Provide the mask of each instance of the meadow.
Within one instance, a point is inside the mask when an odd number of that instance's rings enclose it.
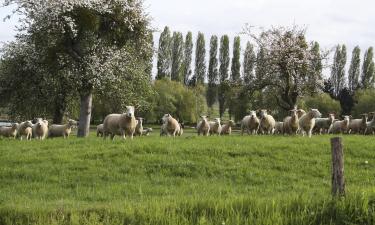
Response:
[[[0,139],[0,224],[213,224],[375,224],[375,138],[370,136],[344,136],[346,193],[346,198],[331,198],[331,163],[330,136],[315,136],[311,139],[299,137],[265,136],[243,136],[236,135],[224,137],[197,137],[189,131],[182,137],[174,138],[160,138],[156,131],[153,135],[124,141],[119,139],[104,141],[93,134],[87,139],[72,137],[67,140],[60,138],[29,142],[16,140]]]

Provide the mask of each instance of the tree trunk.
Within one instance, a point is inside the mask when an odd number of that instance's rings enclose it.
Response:
[[[62,124],[64,113],[64,112],[60,107],[56,107],[55,110],[53,118],[53,124]]]
[[[86,137],[89,135],[90,127],[91,114],[92,104],[92,94],[93,93],[89,92],[86,94],[82,94],[81,96],[80,116],[79,121],[77,137]]]

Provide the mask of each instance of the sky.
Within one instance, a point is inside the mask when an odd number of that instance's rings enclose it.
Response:
[[[235,35],[239,35],[247,23],[256,28],[262,27],[267,28],[274,26],[287,26],[298,25],[307,27],[307,40],[312,41],[318,41],[323,48],[331,49],[338,44],[346,44],[348,51],[348,59],[350,59],[350,54],[355,45],[359,45],[362,51],[362,55],[367,48],[375,45],[375,0],[363,0],[359,1],[349,0],[235,0],[191,0],[187,1],[175,0],[144,0],[146,10],[152,18],[152,26],[160,31],[166,26],[169,26],[172,31],[179,31],[185,33],[188,31],[192,31],[195,37],[199,30],[206,35],[206,42],[208,47],[209,37],[213,34],[220,36],[224,34],[228,34],[232,40]],[[11,13],[12,7],[0,8],[0,46],[2,42],[13,40],[16,32],[14,27],[17,25],[18,18],[14,17],[3,22],[2,18]],[[249,38],[245,35],[241,35],[243,47]],[[156,42],[161,32],[154,34]]]

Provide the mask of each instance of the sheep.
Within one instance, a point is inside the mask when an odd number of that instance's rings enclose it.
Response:
[[[350,120],[350,116],[343,116],[344,118],[344,120],[340,121],[339,120],[335,120],[330,127],[328,131],[329,135],[330,134],[347,133],[349,129]]]
[[[302,109],[299,109],[297,110],[298,118],[300,118],[307,113]]]
[[[179,122],[180,128],[180,129],[177,135],[180,136],[182,136],[183,135],[183,131],[184,125],[180,123]]]
[[[33,136],[34,137],[39,140],[43,140],[47,137],[48,133],[48,121],[46,120],[39,119],[36,124],[34,124],[32,128]]]
[[[367,126],[368,115],[366,114],[362,114],[361,117],[361,119],[356,119],[350,120],[348,133],[351,134],[353,133],[364,134],[366,130]]]
[[[374,134],[375,126],[375,114],[373,113],[369,113],[369,115],[372,115],[372,120],[368,122],[367,121],[366,128],[365,134]]]
[[[283,134],[284,132],[284,123],[282,122],[276,122],[275,127],[274,134]]]
[[[115,135],[120,135],[122,139],[126,140],[126,136],[130,136],[132,140],[135,132],[136,124],[136,120],[134,114],[134,106],[126,106],[126,112],[122,114],[111,114],[106,116],[103,123],[104,136],[104,140],[110,135],[112,140],[114,139]]]
[[[138,117],[136,123],[135,134],[133,135],[138,136],[142,136],[143,134],[143,118],[139,117],[139,119]]]
[[[104,124],[100,124],[98,125],[96,131],[97,129],[97,137],[103,137],[104,133]]]
[[[312,135],[312,131],[315,125],[315,119],[321,117],[321,114],[318,109],[311,109],[311,110],[300,118],[299,123],[299,124],[303,137],[306,133],[311,139]]]
[[[9,137],[7,138],[12,138],[16,139],[19,125],[18,123],[13,123],[11,127],[0,127],[0,136]]]
[[[154,130],[151,128],[146,128],[142,131],[142,135],[145,136],[149,136],[149,134]]]
[[[270,115],[269,116],[267,110],[260,110],[260,133],[263,134],[273,134],[276,123],[275,119]]]
[[[294,109],[289,111],[292,113],[291,114],[291,116],[289,116],[284,119],[283,126],[283,133],[286,134],[297,134],[297,133],[299,129],[299,121],[298,110]]]
[[[162,136],[164,135],[176,137],[176,135],[181,135],[181,127],[177,120],[173,118],[170,114],[165,114],[162,119],[163,123],[162,128],[161,126],[160,136]]]
[[[222,127],[221,124],[220,118],[215,118],[213,122],[211,121],[209,122],[210,130],[209,132],[211,136],[212,135],[215,134],[220,135]]]
[[[333,114],[328,114],[328,118],[316,118],[315,122],[315,126],[313,130],[315,132],[313,133],[317,133],[321,134],[324,133],[328,133],[328,131],[331,125],[335,120],[335,115]]]
[[[202,120],[197,124],[197,129],[196,127],[197,131],[199,137],[202,133],[203,135],[204,136],[208,136],[210,131],[210,126],[207,120],[207,117],[205,116],[201,116]]]
[[[226,122],[222,127],[220,135],[231,135],[232,129],[232,128],[235,124],[233,120],[230,120]]]
[[[26,139],[27,140],[31,140],[32,136],[32,129],[33,125],[31,121],[25,121],[27,122],[23,122],[19,125],[18,130],[18,135],[20,139],[21,141],[25,135]]]
[[[69,138],[69,136],[71,132],[73,127],[77,125],[77,121],[70,119],[69,119],[67,124],[63,125],[58,125],[54,124],[49,127],[48,136],[50,138],[56,137],[60,137]]]
[[[243,119],[241,123],[241,135],[243,135],[245,128],[247,132],[247,134],[251,134],[256,135],[258,132],[260,124],[260,121],[257,116],[255,111],[250,111],[249,115],[245,116]]]

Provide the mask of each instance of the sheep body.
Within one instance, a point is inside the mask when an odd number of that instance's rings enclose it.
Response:
[[[274,135],[275,134],[283,134],[284,132],[284,123],[282,122],[276,122],[275,127]]]
[[[177,120],[173,118],[170,114],[165,114],[162,119],[163,123],[163,124],[160,131],[160,135],[162,136],[164,135],[171,136],[175,137],[176,135],[178,136],[182,134],[181,131],[181,127]]]
[[[243,135],[244,131],[245,129],[247,133],[248,134],[252,134],[254,135],[258,133],[260,122],[259,118],[257,116],[255,111],[250,111],[249,115],[245,116],[241,122],[241,135]]]
[[[18,129],[18,133],[17,135],[19,136],[20,140],[22,140],[24,136],[25,138],[26,136],[26,140],[31,140],[32,136],[32,129],[33,125],[31,121],[25,121],[27,122],[23,122],[19,125]]]
[[[43,140],[47,137],[48,133],[48,121],[46,120],[37,120],[39,121],[35,124],[34,124],[32,128],[33,136],[34,137],[39,140]]]
[[[320,134],[324,133],[328,133],[328,131],[330,127],[335,120],[335,115],[333,114],[329,114],[328,118],[316,118],[315,121],[315,125],[314,130],[313,128],[314,133],[318,133]]]
[[[260,113],[260,130],[261,134],[273,134],[276,123],[275,119],[270,115],[268,115],[267,110],[261,110]]]
[[[0,127],[0,136],[8,137],[9,138],[13,138],[15,139],[17,135],[18,130],[18,126],[20,126],[16,123],[15,123],[10,127]]]
[[[349,129],[350,117],[348,116],[344,116],[344,120],[340,121],[339,120],[335,120],[330,127],[328,131],[329,135],[330,134],[347,133]]]
[[[321,113],[316,109],[311,109],[311,110],[300,118],[299,123],[299,124],[303,137],[306,133],[311,139],[312,135],[312,131],[315,125],[315,119],[321,116]]]
[[[220,118],[217,118],[213,121],[211,121],[209,122],[210,130],[209,132],[211,136],[212,135],[215,134],[220,135],[222,127],[221,124]]]
[[[210,126],[207,120],[206,116],[201,116],[202,120],[197,124],[197,132],[199,137],[202,133],[204,136],[208,136],[210,131]]]
[[[283,133],[286,134],[297,134],[297,133],[299,129],[299,120],[298,111],[296,110],[290,110],[290,111],[292,114],[284,119],[283,126]]]
[[[362,118],[360,119],[356,119],[350,120],[348,133],[351,134],[364,134],[366,130],[367,126],[367,121],[368,117],[367,114],[361,114]]]
[[[233,125],[234,127],[234,122],[233,120],[229,120],[229,121],[225,123],[222,127],[221,132],[220,134],[223,135],[231,135],[232,129]]]
[[[69,119],[67,124],[61,125],[54,124],[49,127],[48,133],[48,137],[62,137],[67,138],[70,136],[73,126],[77,125],[77,122],[74,120]]]
[[[138,118],[136,122],[135,134],[134,135],[138,136],[142,136],[143,134],[143,118]]]
[[[149,134],[154,130],[151,128],[146,128],[142,131],[142,135],[145,136],[149,136]]]
[[[98,125],[96,131],[97,129],[97,137],[103,137],[104,133],[104,124],[100,124]]]
[[[103,124],[104,136],[105,140],[108,135],[112,135],[111,136],[112,141],[116,135],[120,135],[122,139],[126,139],[126,136],[130,136],[131,139],[133,139],[134,134],[136,126],[136,120],[134,116],[134,107],[132,106],[126,106],[127,112],[122,114],[111,114],[105,117]]]

